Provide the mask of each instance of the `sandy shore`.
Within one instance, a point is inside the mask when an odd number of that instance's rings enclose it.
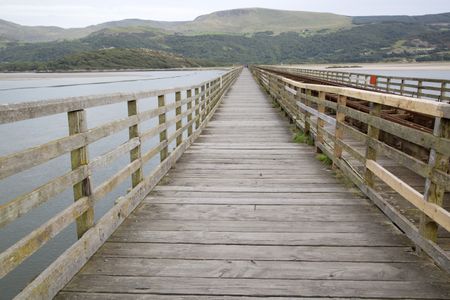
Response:
[[[326,69],[331,70],[335,69],[344,70],[351,70],[355,69],[362,70],[416,70],[443,70],[445,71],[450,70],[450,62],[425,62],[421,63],[358,63],[338,64],[340,63],[332,64],[311,64],[289,65],[289,66],[301,68],[314,69]],[[331,68],[329,67],[341,66],[344,68]]]

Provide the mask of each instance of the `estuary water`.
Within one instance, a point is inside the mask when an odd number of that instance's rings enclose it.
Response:
[[[172,71],[126,72],[39,74],[30,73],[16,74],[0,74],[0,105],[14,103],[99,94],[126,93],[189,86],[215,78],[226,72],[222,70],[210,70],[206,71]],[[0,125],[0,156],[6,155],[48,142],[68,135],[67,115],[66,113],[8,124]],[[0,299],[10,299],[15,295],[57,257],[76,241],[76,231],[73,223],[16,269],[0,280]],[[70,170],[70,156],[67,154],[43,164],[0,181],[0,205],[5,203],[40,186],[53,179],[64,174]],[[0,229],[0,253],[74,202],[70,187],[61,194],[23,216],[17,220]],[[127,102],[87,109],[87,121],[90,128],[127,116],[127,107]],[[89,157],[92,159],[117,147],[128,140],[128,129],[100,140],[89,146]],[[94,189],[129,163],[129,155],[123,155],[112,164],[95,172],[92,179]],[[111,208],[117,198],[125,194],[130,185],[129,180],[122,184],[96,205],[95,216],[97,220]],[[157,107],[157,101],[154,97],[138,101],[138,108],[142,111]],[[160,137],[156,136],[142,145],[142,152],[147,151],[159,142]],[[158,163],[158,155],[145,166],[144,171],[147,176]],[[142,124],[140,131],[152,128],[158,120],[153,119]],[[174,95],[167,95],[166,103],[174,102]],[[173,117],[175,113],[167,113],[167,119]],[[173,127],[168,130],[169,135],[175,131]],[[168,150],[174,148],[173,143]],[[186,110],[185,104],[182,111]],[[187,96],[183,92],[182,97]]]

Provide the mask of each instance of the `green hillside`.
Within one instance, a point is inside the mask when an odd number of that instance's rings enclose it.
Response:
[[[65,40],[38,42],[38,32],[32,42],[16,41],[10,39],[32,39],[33,35],[29,36],[23,32],[16,36],[11,37],[0,33],[0,66],[5,70],[45,69],[142,68],[177,67],[181,66],[242,63],[240,64],[259,63],[269,64],[290,63],[330,63],[353,62],[407,61],[450,60],[450,22],[446,21],[450,14],[443,14],[408,17],[402,16],[384,16],[349,18],[336,15],[259,9],[237,9],[204,15],[190,22],[171,22],[149,21],[133,19],[106,23],[85,28],[81,38],[68,39],[82,33],[73,31]],[[162,55],[156,53],[164,53],[174,56],[161,65],[155,60],[149,59],[152,55],[156,57]],[[61,32],[53,28],[55,37]],[[11,28],[21,29],[13,25],[6,24]]]

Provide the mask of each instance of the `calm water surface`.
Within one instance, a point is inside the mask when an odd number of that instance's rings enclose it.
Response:
[[[215,70],[210,71],[177,71],[94,73],[56,74],[0,74],[0,105],[10,103],[44,100],[55,98],[101,94],[134,92],[194,85],[221,75],[225,71]],[[0,157],[68,135],[67,114],[60,114],[51,116],[9,124],[0,125]],[[12,272],[0,281],[0,299],[10,299],[76,240],[75,226],[72,224]],[[70,170],[70,158],[68,154],[0,181],[0,205],[5,203],[44,184],[50,180],[62,175]],[[72,192],[70,187],[64,192],[15,221],[0,229],[0,252],[3,251],[73,202]],[[127,117],[127,108],[126,102],[117,104],[88,109],[87,114],[88,127],[92,128],[113,120]],[[111,136],[100,140],[89,146],[90,160],[127,141],[128,129]],[[97,170],[91,179],[95,188],[129,163],[129,156],[125,154],[108,167]],[[126,181],[95,206],[96,220],[110,209],[117,198],[125,194],[130,185],[130,181]],[[137,101],[141,111],[157,107],[157,101],[154,97]],[[142,145],[142,151],[147,151],[160,141],[157,136]],[[147,176],[159,161],[158,156],[145,165],[144,171]],[[153,119],[143,123],[140,127],[141,131],[152,128],[158,120]],[[174,102],[174,95],[167,95],[166,103]],[[174,112],[166,114],[168,119],[174,116]],[[176,131],[173,127],[168,130],[169,135]],[[169,149],[174,148],[173,143]]]

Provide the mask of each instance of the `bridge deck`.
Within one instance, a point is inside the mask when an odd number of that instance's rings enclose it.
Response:
[[[200,299],[230,299],[260,297],[310,297],[450,299],[449,277],[438,269],[428,260],[415,255],[410,241],[369,201],[337,179],[329,169],[316,160],[312,146],[293,144],[287,123],[256,84],[248,71],[244,71],[225,99],[215,116],[196,143],[185,153],[176,166],[114,234],[73,280],[59,293],[58,298],[87,299]]]

